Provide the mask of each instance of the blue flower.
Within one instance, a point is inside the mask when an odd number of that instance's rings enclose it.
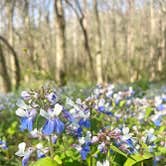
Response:
[[[47,120],[42,129],[42,133],[46,135],[51,135],[54,131],[55,125],[54,120]]]
[[[82,119],[84,118],[80,119],[79,123],[80,127],[83,127],[90,128],[90,120],[88,119]]]
[[[156,117],[152,119],[152,120],[156,127],[162,126],[161,125],[162,116],[156,116]]]
[[[22,91],[21,96],[24,100],[29,100],[31,96],[30,95],[27,91]]]
[[[63,132],[64,128],[64,124],[60,119],[56,118],[55,117],[54,123],[55,121],[55,128],[54,128],[56,133],[61,134]]]
[[[105,103],[105,100],[104,99],[100,99],[98,103],[98,108],[97,108],[99,112],[104,112],[105,110],[105,105],[104,107]]]
[[[73,122],[74,120],[74,118],[71,114],[71,113],[64,109],[63,110],[63,114],[64,118],[68,119],[68,121]]]
[[[40,142],[39,145],[38,143],[36,147],[37,149],[37,157],[38,159],[46,157],[46,153],[50,150],[46,147],[47,148],[43,148],[43,146]]]
[[[51,104],[54,105],[56,102],[57,97],[55,92],[51,92],[51,93],[46,96],[46,97]]]
[[[42,109],[40,111],[40,115],[46,118],[47,120],[42,129],[42,131],[44,135],[50,135],[54,132],[58,133],[56,134],[61,134],[63,132],[64,128],[64,124],[58,117],[62,111],[63,109],[63,108],[60,104],[56,104],[54,108],[55,109],[48,109],[48,111],[47,112]]]
[[[36,116],[36,112],[37,113],[35,109],[28,109],[18,108],[16,111],[16,115],[20,116],[21,118],[21,124],[20,126],[21,130],[29,129],[27,130],[31,131],[33,130],[33,123]]]
[[[76,131],[76,136],[81,137],[82,135],[83,130],[82,129],[80,126]]]
[[[160,111],[166,110],[166,106],[163,104],[159,104],[161,105],[156,106],[156,108],[159,112]]]
[[[103,106],[99,106],[98,109],[100,112],[104,112],[105,111],[105,107]]]
[[[30,153],[29,155],[25,155],[22,160],[22,166],[28,166],[28,162],[30,157]]]
[[[3,148],[1,149],[6,150],[8,148],[6,142],[0,140],[0,148]]]
[[[19,150],[14,154],[20,157],[24,157],[22,159],[22,166],[27,166],[28,164],[29,159],[31,155],[35,149],[30,147],[26,150],[25,151],[26,146],[27,145],[23,142],[18,145]]]
[[[87,156],[90,151],[90,143],[89,142],[87,143],[86,144],[82,146],[82,148],[80,152],[82,159],[82,160],[86,160]]]

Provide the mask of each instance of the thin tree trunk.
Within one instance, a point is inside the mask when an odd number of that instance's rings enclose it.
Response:
[[[134,47],[133,36],[134,36],[133,32],[134,34],[133,29],[133,22],[134,12],[134,8],[135,0],[130,0],[126,1],[128,2],[128,9],[127,13],[128,17],[127,22],[127,51],[128,63],[128,67],[129,79],[132,83],[134,80],[134,72],[131,70],[132,64],[134,53]]]
[[[2,75],[4,87],[5,92],[8,92],[12,90],[12,86],[11,82],[7,69],[6,61],[4,56],[3,51],[1,44],[0,42],[0,74]]]
[[[56,0],[53,2],[55,2],[54,4],[55,8],[56,24],[56,72],[55,76],[58,83],[62,84],[62,80],[64,76],[64,68],[65,52],[65,28],[64,11],[62,1],[63,0]]]
[[[93,59],[91,53],[91,51],[89,41],[87,29],[87,22],[85,16],[85,15],[82,10],[80,4],[78,0],[75,1],[76,4],[78,8],[78,10],[75,8],[71,2],[68,1],[70,0],[66,0],[66,3],[72,8],[76,15],[82,31],[84,39],[84,45],[86,53],[89,59],[90,67],[91,71],[90,72],[92,80],[95,80],[96,78],[95,73],[96,73],[94,68]],[[85,5],[85,0],[84,3]]]
[[[96,73],[97,81],[98,83],[102,83],[103,82],[102,69],[102,50],[101,37],[100,24],[100,20],[98,11],[98,7],[97,0],[94,0],[94,8],[95,24],[96,33],[95,38],[95,48],[96,54],[95,52],[96,56],[95,55],[96,59]]]
[[[9,34],[8,32],[9,37],[8,35],[9,40],[8,40],[11,46],[13,47],[14,45],[14,41],[13,36],[14,38],[13,28],[14,30],[13,23],[14,10],[15,6],[15,0],[12,0],[12,2],[7,4],[7,9],[8,7],[7,13],[8,11],[7,15],[8,13],[8,30]],[[13,55],[12,57],[9,52],[9,56],[10,54],[9,59],[8,57],[9,61],[11,70],[14,71],[16,70],[15,67]],[[16,84],[15,81],[13,72],[11,72],[11,80],[12,84]]]
[[[18,89],[20,85],[21,78],[21,74],[19,60],[17,54],[13,48],[9,43],[4,37],[0,36],[0,39],[7,47],[12,53],[14,59],[15,67],[15,75],[16,83],[15,88]]]
[[[154,45],[154,32],[155,34],[154,29],[155,24],[154,19],[154,9],[153,4],[154,6],[153,0],[150,0],[150,74],[152,81],[155,77],[155,63],[154,58],[155,54]]]

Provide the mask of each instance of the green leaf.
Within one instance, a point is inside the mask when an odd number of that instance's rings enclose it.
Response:
[[[147,108],[146,109],[145,118],[148,118],[151,114],[153,110],[153,108],[149,107]]]
[[[161,154],[166,154],[166,148],[164,147],[159,147],[158,149]]]
[[[124,164],[124,166],[131,166],[135,165],[135,164],[143,161],[149,159],[153,157],[151,154],[145,154],[143,155],[137,154],[133,155],[131,155],[126,161]]]
[[[47,158],[43,158],[34,163],[32,166],[59,166],[59,164],[55,161],[50,158],[51,157],[45,157]]]
[[[114,145],[110,145],[110,147],[111,149],[119,154],[120,154],[126,157],[127,158],[128,157],[127,154],[126,154],[120,150],[115,146]]]
[[[62,162],[61,158],[57,155],[56,156],[55,154],[54,159],[58,164],[62,164]]]
[[[125,102],[127,101],[124,100],[120,101],[120,102],[119,106],[122,107],[127,103]]]

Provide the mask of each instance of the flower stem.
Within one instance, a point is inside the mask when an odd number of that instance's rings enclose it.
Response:
[[[53,146],[51,136],[50,134],[49,139],[49,144],[50,152],[50,156],[53,160],[54,155]]]

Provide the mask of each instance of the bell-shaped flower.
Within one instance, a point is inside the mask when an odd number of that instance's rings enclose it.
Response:
[[[97,161],[96,166],[109,166],[110,165],[108,160],[106,160],[102,163],[99,161]]]
[[[6,142],[5,142],[1,140],[0,141],[0,148],[3,148],[1,149],[6,150],[8,148]]]
[[[26,143],[24,142],[20,143],[18,146],[18,151],[14,154],[20,157],[24,157],[22,159],[22,166],[27,166],[28,164],[29,159],[31,155],[35,149],[31,147],[29,147],[26,151]]]
[[[51,93],[46,95],[46,97],[51,104],[54,105],[56,102],[57,96],[55,92],[51,92]]]
[[[87,156],[90,151],[90,144],[92,143],[89,142],[84,143],[86,144],[80,145],[73,144],[75,145],[73,145],[76,150],[80,153],[82,160],[86,160]]]
[[[105,100],[104,99],[100,99],[98,103],[98,111],[103,112],[105,111]]]
[[[129,133],[129,128],[127,127],[123,127],[122,130],[123,135],[122,138],[123,141],[127,141],[129,138],[130,140],[133,134],[131,133]]]
[[[21,127],[20,125],[21,130],[29,129],[27,130],[32,131],[33,127],[33,123],[37,113],[35,109],[34,109],[30,106],[26,104],[25,103],[23,100],[18,100],[16,104],[19,108],[16,111],[16,116],[17,114],[20,118],[21,116]]]
[[[27,91],[22,91],[21,94],[21,98],[22,96],[23,100],[28,100],[32,97],[31,96]]]
[[[37,157],[38,159],[46,157],[46,154],[49,150],[49,148],[47,147],[44,148],[42,144],[40,142],[39,145],[38,143],[36,147],[37,151]]]
[[[86,160],[87,156],[90,151],[90,143],[86,143],[86,144],[82,146],[82,148],[80,152],[82,159],[82,160]]]
[[[45,135],[50,135],[54,132],[56,132],[58,134],[62,133],[62,132],[64,129],[64,124],[58,117],[61,113],[63,109],[63,107],[59,104],[57,103],[54,107],[54,109],[48,109],[47,113],[45,110],[41,109],[40,111],[40,115],[47,119],[47,120],[42,129],[42,133]]]
[[[42,138],[42,134],[41,130],[39,130],[36,128],[34,129],[30,132],[30,137],[35,138],[43,139]]]
[[[147,143],[151,143],[155,141],[157,138],[154,134],[154,129],[152,128],[148,129],[150,130],[146,130],[146,141]]]

